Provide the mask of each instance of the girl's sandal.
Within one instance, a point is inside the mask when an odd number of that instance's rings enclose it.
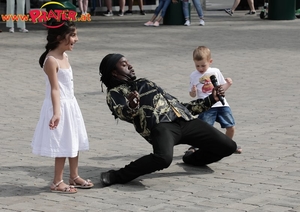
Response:
[[[59,188],[59,186],[62,182],[63,184],[63,180],[62,180],[56,184],[52,183],[50,187],[51,191],[52,192],[61,193],[68,194],[72,194],[77,193],[77,189],[73,186],[71,186],[69,185],[64,188]]]
[[[73,179],[70,178],[69,180],[69,184],[74,187],[76,188],[87,189],[91,188],[95,185],[90,181],[92,180],[86,179],[88,180],[83,180],[85,181],[81,184],[76,183],[76,180],[80,178],[80,176],[78,176]]]

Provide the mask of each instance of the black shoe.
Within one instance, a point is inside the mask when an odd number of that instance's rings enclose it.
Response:
[[[230,8],[228,9],[224,9],[224,10],[228,15],[233,16],[233,13],[231,9]]]
[[[198,148],[192,146],[186,151],[185,152],[185,153],[183,157],[186,157],[192,154],[198,150]]]
[[[109,170],[111,171],[101,173],[100,176],[100,182],[101,182],[103,186],[109,186],[115,183],[115,180],[113,174],[112,176],[112,172],[114,172],[114,170]]]
[[[126,10],[124,14],[127,15],[133,15],[133,12],[131,10],[127,10],[127,12]]]
[[[190,156],[195,152],[200,149],[197,148],[192,146],[186,151],[185,152],[185,153],[182,158],[182,160],[186,163],[191,163],[189,161],[190,157],[188,156]]]
[[[121,10],[119,10],[118,16],[124,16],[124,12]]]
[[[256,11],[249,11],[249,12],[244,15],[255,15],[256,13]]]
[[[112,11],[106,11],[106,12],[102,14],[105,16],[113,16],[113,15]]]
[[[141,10],[140,11],[140,15],[146,15],[145,11]]]

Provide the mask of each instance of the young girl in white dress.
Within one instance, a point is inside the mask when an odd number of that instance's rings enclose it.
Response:
[[[89,144],[86,130],[83,118],[81,112],[74,94],[72,70],[68,60],[68,57],[65,51],[72,51],[74,45],[78,40],[76,26],[71,22],[64,22],[63,25],[57,28],[49,28],[48,31],[46,50],[40,57],[39,62],[45,73],[46,85],[45,97],[40,114],[40,117],[32,141],[32,152],[37,155],[51,157],[55,158],[55,163],[54,178],[50,188],[52,192],[76,193],[78,188],[89,188],[93,187],[93,183],[89,180],[82,179],[78,174],[78,161],[79,151],[84,151],[89,149]],[[63,182],[63,172],[66,158],[69,158],[70,176],[68,185]]]

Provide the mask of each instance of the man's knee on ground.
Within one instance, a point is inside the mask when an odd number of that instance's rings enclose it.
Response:
[[[172,156],[164,155],[165,156],[154,154],[155,159],[157,166],[158,170],[161,170],[167,168],[171,165],[173,158]]]
[[[228,156],[234,153],[237,149],[237,145],[233,140],[232,142],[227,144],[223,149],[224,157],[227,156]]]
[[[187,164],[192,164],[192,154],[195,152],[189,152],[185,154],[182,158],[183,162]]]

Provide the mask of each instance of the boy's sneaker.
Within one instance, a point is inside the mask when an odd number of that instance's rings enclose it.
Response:
[[[120,10],[119,11],[118,16],[124,16],[124,12]]]
[[[244,15],[255,15],[256,13],[256,11],[249,11],[249,12]]]
[[[10,28],[9,31],[10,33],[14,33],[14,28]]]
[[[145,11],[141,10],[140,11],[140,15],[146,15]]]
[[[205,24],[204,20],[202,19],[200,19],[199,25],[202,26],[206,25]]]
[[[190,26],[190,22],[191,21],[187,20],[186,21],[184,24],[184,26]]]
[[[228,15],[232,16],[233,14],[232,10],[230,9],[224,9],[224,10]]]
[[[113,16],[113,15],[112,11],[107,10],[105,13],[102,14],[105,16]]]
[[[133,15],[133,12],[131,10],[127,10],[127,12],[126,10],[124,14],[127,15]]]
[[[158,27],[160,25],[158,21],[154,21],[156,22],[152,25],[155,27]]]
[[[144,22],[144,26],[153,26],[154,23],[150,21],[149,21],[145,23]]]

